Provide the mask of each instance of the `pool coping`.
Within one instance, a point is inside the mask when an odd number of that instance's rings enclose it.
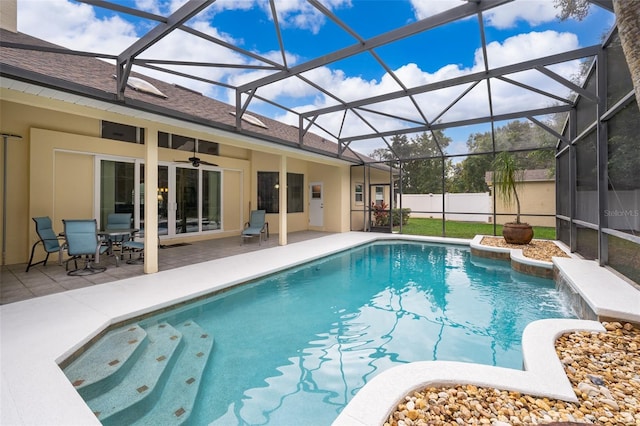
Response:
[[[144,275],[0,306],[0,357],[1,375],[0,398],[0,424],[15,425],[30,424],[77,425],[100,424],[57,365],[111,325],[208,294],[272,273],[328,255],[377,240],[407,240],[449,244],[469,245],[471,240],[355,232],[329,235],[316,239],[186,266],[154,274]],[[404,379],[403,372],[393,381],[416,390],[424,380],[424,375],[419,371],[438,373],[431,361],[409,364],[406,368],[418,370]],[[465,371],[472,379],[487,367],[472,364],[447,363],[439,373],[450,372],[442,380],[463,380]],[[336,421],[347,418],[350,424],[365,424],[356,419],[368,417],[379,401],[375,399],[363,405],[359,403],[349,404]],[[389,392],[398,386],[385,388],[386,406],[380,407],[388,411],[393,409],[394,401],[405,396]],[[537,365],[537,350],[544,352],[542,345],[535,344],[525,361],[526,365]],[[388,372],[380,379],[371,382],[356,394],[358,402],[368,395],[370,383],[388,380]],[[520,370],[500,369],[511,375],[522,376]],[[536,336],[538,327],[532,327],[533,332],[525,331],[522,344],[529,334]],[[585,322],[585,328],[599,323]],[[490,370],[492,377],[496,375],[494,366]]]

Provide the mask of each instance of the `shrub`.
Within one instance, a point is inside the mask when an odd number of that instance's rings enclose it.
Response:
[[[389,226],[389,218],[388,205],[383,202],[379,205],[372,202],[371,208],[372,208],[374,219],[374,226]]]
[[[402,222],[401,222],[403,226],[407,225],[410,217],[411,209],[409,208],[397,209],[397,208],[392,210],[392,215],[393,225],[397,227],[400,223],[400,218],[402,218]]]

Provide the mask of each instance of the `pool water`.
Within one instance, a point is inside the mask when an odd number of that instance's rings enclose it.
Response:
[[[354,249],[228,291],[188,307],[141,322],[143,326],[166,320],[172,324],[191,318],[215,337],[215,341],[189,424],[206,425],[289,425],[296,424],[329,425],[364,384],[382,371],[403,363],[427,360],[450,360],[471,362],[522,369],[521,338],[524,327],[534,320],[546,318],[574,318],[552,281],[514,272],[507,262],[473,258],[468,247],[393,242],[377,243]]]

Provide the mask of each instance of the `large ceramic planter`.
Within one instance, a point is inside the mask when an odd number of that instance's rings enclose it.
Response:
[[[528,244],[532,239],[534,234],[532,226],[528,224],[524,223],[507,223],[503,225],[503,230],[502,232],[506,242],[512,244],[520,244],[518,245]]]

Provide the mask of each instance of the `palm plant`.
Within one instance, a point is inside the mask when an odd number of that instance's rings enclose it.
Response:
[[[518,197],[517,188],[521,185],[523,174],[523,170],[519,168],[515,157],[507,151],[503,151],[496,156],[492,164],[493,174],[493,181],[494,187],[498,194],[506,204],[510,205],[515,198],[517,210],[516,223],[520,225],[520,202]]]

